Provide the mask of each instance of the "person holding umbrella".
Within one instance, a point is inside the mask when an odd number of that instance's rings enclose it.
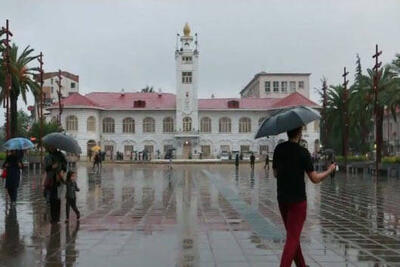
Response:
[[[306,217],[306,212],[307,206],[304,173],[306,172],[308,176],[313,183],[319,183],[335,170],[335,163],[331,164],[325,172],[317,173],[314,169],[310,154],[308,150],[299,144],[302,137],[302,130],[303,126],[321,117],[316,111],[306,107],[297,107],[279,111],[263,122],[256,135],[256,138],[278,134],[286,132],[289,140],[278,145],[275,149],[273,157],[273,171],[274,175],[277,179],[277,195],[280,212],[287,232],[285,245],[282,254],[280,267],[290,267],[295,260],[296,266],[306,266],[304,258],[302,254],[300,243],[300,236]]]
[[[25,138],[12,138],[2,145],[7,151],[7,157],[3,165],[3,169],[5,169],[6,173],[6,182],[5,186],[8,192],[9,196],[11,200],[11,205],[15,205],[17,197],[17,191],[19,186],[20,180],[21,169],[23,168],[22,159],[21,155],[23,155],[23,150],[34,148],[34,144],[29,140]]]

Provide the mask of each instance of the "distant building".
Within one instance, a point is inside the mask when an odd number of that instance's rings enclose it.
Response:
[[[47,107],[51,106],[53,103],[58,102],[58,72],[47,72],[43,74],[43,91],[44,105],[45,111],[44,109],[44,114],[48,114]],[[74,93],[79,93],[79,76],[66,71],[61,71],[61,97],[65,98],[69,96]],[[35,107],[36,119],[38,114],[39,103],[35,103]],[[35,79],[39,81],[39,75],[35,75]]]
[[[143,153],[152,158],[164,158],[169,151],[173,150],[177,158],[212,158],[223,157],[235,152],[247,155],[251,152],[258,154],[271,153],[277,144],[287,139],[286,134],[282,134],[277,137],[254,139],[258,126],[273,112],[280,108],[302,105],[318,109],[319,105],[308,99],[309,91],[308,74],[291,76],[275,74],[275,77],[288,77],[287,82],[296,81],[296,90],[277,94],[273,97],[260,94],[256,97],[228,98],[212,98],[198,99],[199,81],[199,53],[197,45],[197,36],[191,36],[189,26],[185,25],[183,35],[178,37],[178,45],[175,51],[176,71],[176,94],[167,93],[101,92],[93,92],[86,95],[75,93],[62,100],[63,110],[61,121],[63,127],[67,133],[77,139],[85,157],[90,151],[91,147],[97,144],[106,152],[107,157],[115,159],[117,152],[123,153],[125,159],[129,159],[134,154]],[[319,123],[315,122],[308,125],[304,131],[302,143],[312,152],[319,148]],[[57,119],[58,113],[58,106],[55,102],[50,108],[52,119]]]
[[[393,117],[391,112],[385,112],[383,123],[383,154],[386,155],[394,155],[399,156],[400,154],[400,110],[397,110],[396,117],[397,121],[395,121]],[[373,136],[373,142],[375,142],[375,126],[372,134]]]
[[[310,98],[309,92],[310,92],[309,88],[310,84],[309,79],[310,73],[273,73],[261,72],[256,74],[250,82],[241,90],[240,94],[242,98],[250,97],[263,98],[281,98],[293,93],[297,92],[306,97],[306,98]]]

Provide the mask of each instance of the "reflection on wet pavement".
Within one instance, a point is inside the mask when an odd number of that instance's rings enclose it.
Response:
[[[2,183],[0,190],[0,266],[278,266],[284,239],[284,232],[276,200],[276,180],[259,165],[253,173],[248,166],[240,166],[239,171],[229,165],[191,166],[187,165],[177,166],[171,171],[160,165],[143,166],[105,165],[100,176],[92,173],[85,164],[78,166],[78,185],[81,190],[77,196],[77,204],[83,215],[79,224],[73,215],[69,224],[49,225],[48,220],[48,209],[40,190],[40,175],[31,173],[24,176],[19,192],[19,199],[16,208],[10,208]],[[372,177],[351,176],[346,178],[338,176],[317,186],[307,182],[308,202],[308,215],[302,236],[302,246],[307,263],[311,266],[400,266],[400,180],[383,178],[377,184]],[[62,222],[66,215],[62,209]]]

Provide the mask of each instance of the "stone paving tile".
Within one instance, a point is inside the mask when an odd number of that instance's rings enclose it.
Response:
[[[78,184],[81,189],[77,197],[77,204],[83,215],[78,225],[73,214],[69,225],[63,224],[50,227],[48,209],[40,191],[40,174],[25,171],[19,190],[18,202],[15,209],[10,209],[6,193],[0,181],[0,225],[0,266],[186,266],[279,266],[285,235],[276,199],[276,180],[258,164],[253,173],[248,166],[241,166],[237,173],[230,165],[196,166],[176,166],[171,172],[163,166],[145,166],[105,165],[101,175],[94,175],[84,163],[77,167]],[[373,178],[358,176],[345,177],[338,176],[317,186],[307,182],[308,202],[307,220],[301,237],[303,253],[308,265],[313,266],[400,266],[400,178],[384,178],[377,182]],[[270,239],[260,224],[274,227],[283,234],[282,240]],[[65,212],[62,204],[62,221]]]

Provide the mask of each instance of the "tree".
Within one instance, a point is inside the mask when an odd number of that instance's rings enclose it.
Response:
[[[395,73],[392,69],[390,65],[386,65],[378,71],[378,95],[377,104],[374,111],[375,112],[376,140],[376,153],[377,161],[381,162],[382,153],[381,152],[383,141],[383,122],[385,110],[385,106],[387,111],[391,110],[394,119],[396,119],[396,112],[392,108],[394,105],[392,98],[397,98],[396,93],[397,82]],[[368,75],[364,76],[365,82],[365,90],[370,90],[372,94],[369,94],[368,99],[369,103],[374,104],[375,99],[373,93],[374,78],[375,72],[371,69],[367,69]]]
[[[153,93],[154,91],[154,89],[152,85],[151,87],[147,85],[146,87],[141,90],[141,92],[146,93]]]
[[[342,151],[343,155],[343,142],[342,137],[344,132],[343,125],[344,118],[343,117],[344,106],[343,99],[344,90],[343,86],[339,85],[335,86],[331,85],[328,90],[327,95],[328,95],[327,99],[326,116],[326,123],[329,127],[330,131],[328,133],[328,138],[330,146],[336,151]]]
[[[16,137],[28,137],[28,132],[31,120],[30,116],[22,110],[19,110],[17,116],[17,122]]]
[[[34,72],[38,69],[31,67],[27,66],[37,57],[31,55],[34,50],[28,46],[23,50],[21,54],[18,54],[18,47],[14,43],[9,51],[11,79],[12,85],[10,92],[10,131],[11,137],[15,137],[17,135],[18,119],[18,108],[17,103],[20,96],[21,96],[24,102],[27,103],[27,94],[30,90],[36,98],[39,90],[39,86],[37,82],[33,79]],[[1,87],[5,89],[5,68],[3,67],[0,71],[1,72],[0,77]],[[2,90],[0,96],[0,101],[3,102],[5,100],[6,94],[5,90]],[[3,62],[4,58],[0,58],[0,65],[4,66]]]
[[[61,126],[55,121],[48,122],[44,121],[43,122],[43,136],[55,132],[62,132],[63,130]],[[40,136],[40,120],[32,124],[32,126],[28,134],[31,137],[33,137],[37,139],[35,140],[39,140]]]

